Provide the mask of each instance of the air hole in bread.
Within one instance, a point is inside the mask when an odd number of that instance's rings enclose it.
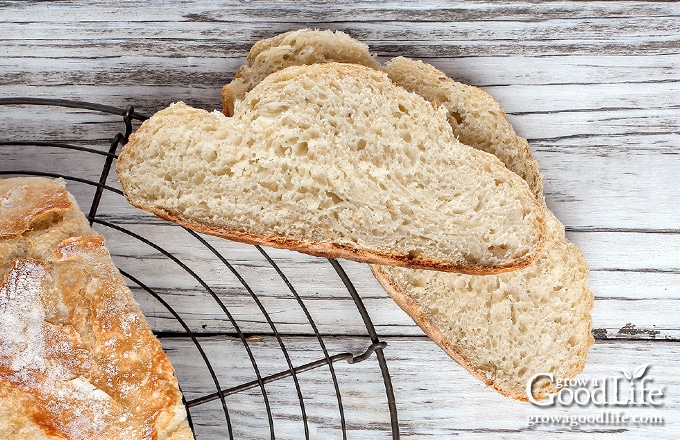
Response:
[[[409,259],[413,259],[417,258],[421,256],[423,252],[421,249],[413,249],[408,252],[408,257]]]
[[[419,288],[424,288],[426,284],[423,278],[419,277],[413,277],[411,281],[411,285],[414,287]]]
[[[273,192],[277,192],[279,191],[279,187],[277,183],[275,182],[269,183],[263,182],[259,182],[260,186]]]
[[[413,215],[413,211],[409,206],[405,205],[401,205],[399,208],[399,211],[405,216],[411,216]]]
[[[206,161],[207,162],[211,162],[217,159],[217,151],[213,150],[207,150],[202,153],[202,159]]]
[[[334,204],[338,204],[342,202],[344,200],[335,193],[331,191],[326,191],[326,195],[332,200]]]
[[[199,185],[203,182],[205,178],[205,174],[203,173],[197,173],[192,177],[191,181],[193,185]]]
[[[451,118],[453,118],[456,122],[458,124],[462,124],[463,120],[463,119],[460,113],[456,112],[450,112],[449,114]]]
[[[217,176],[226,176],[230,177],[233,176],[233,173],[230,167],[225,167],[220,169],[214,174]]]
[[[502,258],[507,252],[507,245],[492,245],[487,248],[493,255],[499,258]]]
[[[476,205],[475,205],[473,210],[476,212],[480,212],[482,208],[482,201],[481,199],[477,199],[477,201]]]
[[[294,154],[299,156],[306,155],[307,155],[309,150],[307,142],[301,142],[297,144],[296,144],[293,150]]]

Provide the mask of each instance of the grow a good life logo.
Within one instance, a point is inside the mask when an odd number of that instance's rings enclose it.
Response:
[[[535,375],[528,381],[526,389],[528,400],[537,407],[587,407],[594,406],[604,409],[628,407],[640,407],[654,408],[660,406],[665,395],[665,388],[657,386],[652,378],[648,376],[650,364],[643,364],[630,371],[626,369],[618,370],[620,374],[590,379],[586,378],[566,379],[555,378],[551,373],[540,373]],[[637,417],[618,411],[602,411],[598,414],[571,416],[529,416],[528,421],[529,427],[538,424],[568,424],[572,426],[587,424],[610,424],[622,425],[627,424],[664,425],[663,417],[646,415]],[[548,380],[559,392],[549,395],[543,400],[536,399],[533,392],[537,383],[542,383]]]
[[[551,374],[541,373],[535,375],[528,381],[526,390],[529,401],[538,406],[552,406],[556,405],[567,406],[575,405],[582,406],[594,405],[599,406],[659,406],[664,396],[664,390],[653,386],[654,379],[646,377],[650,364],[639,365],[633,372],[624,369],[619,370],[624,376],[609,376],[592,379],[583,378],[569,379],[560,379]],[[542,401],[537,400],[533,394],[534,385],[540,380],[547,380],[559,390],[556,394],[552,394]]]

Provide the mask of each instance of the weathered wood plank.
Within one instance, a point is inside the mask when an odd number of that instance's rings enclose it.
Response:
[[[587,3],[582,5],[578,3],[533,5],[529,8],[525,5],[480,4],[470,7],[446,7],[445,3],[434,2],[405,9],[384,4],[359,7],[354,3],[338,4],[325,8],[318,4],[302,7],[297,4],[278,4],[274,8],[269,2],[249,4],[226,3],[217,8],[212,4],[171,6],[163,5],[162,15],[154,1],[131,8],[124,6],[112,7],[100,4],[75,14],[71,13],[77,4],[51,8],[48,12],[43,8],[10,10],[5,19],[14,22],[26,21],[28,10],[39,17],[41,9],[50,15],[45,15],[69,24],[95,22],[101,30],[110,30],[120,22],[130,20],[142,24],[135,30],[152,32],[161,23],[170,23],[173,30],[188,22],[195,29],[218,24],[228,32],[233,31],[229,25],[248,25],[254,39],[262,38],[265,29],[279,32],[296,24],[313,26],[322,23],[336,27],[355,28],[359,37],[369,40],[390,41],[404,39],[404,35],[423,34],[420,47],[431,45],[433,40],[457,41],[478,50],[484,48],[483,42],[498,40],[505,46],[511,46],[516,50],[523,46],[529,50],[536,50],[536,45],[545,54],[547,45],[572,46],[580,51],[611,50],[622,49],[633,41],[649,43],[638,45],[637,50],[657,50],[667,42],[677,24],[678,6],[638,3],[635,8],[609,7]],[[480,30],[478,22],[497,24]],[[437,27],[435,33],[431,33],[432,21]],[[630,35],[630,39],[621,38],[621,34]],[[449,55],[461,55],[459,46],[456,53]]]
[[[677,360],[680,348],[679,344],[611,342],[595,344],[591,350],[588,363],[580,378],[588,381],[610,377],[623,377],[620,370],[633,370],[641,364],[650,364],[647,376],[653,385],[664,389],[663,405],[658,407],[598,407],[594,405],[541,408],[530,403],[514,401],[486,388],[451,360],[426,338],[387,338],[388,347],[384,350],[396,396],[402,438],[450,438],[459,434],[469,438],[482,438],[495,434],[508,438],[543,438],[547,431],[566,439],[579,438],[587,432],[592,439],[617,433],[635,437],[671,438],[680,417],[672,408],[677,405],[680,388]],[[348,438],[390,438],[389,417],[380,371],[374,356],[353,366],[341,361],[334,364],[348,427]],[[325,366],[318,369],[298,374],[305,409],[309,413],[310,438],[339,438],[339,410],[329,371]],[[242,344],[234,339],[210,338],[200,342],[211,355],[211,361],[219,376],[223,388],[255,380],[252,364],[242,356]],[[289,378],[265,387],[273,414],[277,438],[299,438],[302,427],[300,404],[294,382]],[[183,389],[189,399],[215,391],[214,383],[194,354],[182,356],[181,351],[195,352],[192,343],[180,339],[163,338],[163,343],[175,366]],[[265,438],[269,431],[262,391],[256,389],[230,396],[227,401],[233,429],[249,438]],[[528,426],[528,417],[598,416],[604,411],[615,413],[625,412],[629,417],[651,416],[664,417],[664,425],[599,425],[595,423],[574,427],[562,424]],[[220,406],[213,404],[192,409],[198,439],[223,438],[226,431],[225,415]],[[303,338],[292,338],[284,341],[294,366],[324,358],[316,341]],[[271,337],[250,344],[260,366],[287,368],[280,347]],[[367,345],[366,339],[327,338],[326,343],[330,354],[348,351],[358,353]],[[480,417],[479,408],[493,408],[493,417]]]

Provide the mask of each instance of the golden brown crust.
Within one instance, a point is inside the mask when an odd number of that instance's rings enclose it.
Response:
[[[3,213],[0,217],[0,237],[6,237],[20,235],[30,229],[33,224],[54,214],[62,214],[74,208],[65,189],[59,185],[55,185],[49,180],[30,177],[18,177],[9,179],[0,179],[0,209]]]
[[[185,413],[173,368],[120,275],[111,260],[103,237],[96,235],[62,237],[65,231],[92,234],[83,216],[73,203],[66,217],[76,213],[83,218],[61,231],[63,220],[49,224],[44,234],[26,233],[25,241],[33,240],[21,255],[14,255],[14,261],[0,289],[0,438],[27,439],[90,439],[94,438],[189,439],[193,437],[185,419]],[[28,200],[50,200],[45,191],[56,193],[62,199],[71,199],[62,186],[48,179],[31,178],[30,191],[23,195]],[[20,235],[0,242],[22,240]],[[17,185],[24,187],[26,180],[16,180]],[[41,246],[44,242],[51,246],[47,252]],[[3,183],[12,185],[12,178]],[[0,221],[6,220],[2,211]],[[78,224],[81,230],[72,230]]]
[[[236,98],[237,98],[232,88],[231,84],[225,84],[221,90],[221,100],[223,107],[222,113],[226,116],[233,116]],[[234,80],[236,80],[243,77],[244,73],[248,66],[241,65],[234,76]]]
[[[221,100],[223,107],[222,111],[224,115],[229,117],[233,116],[234,110],[234,106],[235,98],[233,93],[229,84],[225,84],[221,90]]]
[[[531,264],[544,245],[545,233],[545,220],[540,218],[540,236],[538,244],[533,254],[514,260],[512,264],[501,266],[480,266],[445,263],[419,257],[412,258],[407,255],[386,253],[353,247],[330,242],[323,242],[256,235],[195,222],[171,213],[138,203],[132,199],[128,198],[130,204],[153,214],[161,218],[198,232],[248,244],[268,246],[276,248],[291,250],[319,257],[334,258],[343,258],[363,263],[380,264],[418,269],[454,272],[472,275],[489,275],[513,271],[526,267]]]

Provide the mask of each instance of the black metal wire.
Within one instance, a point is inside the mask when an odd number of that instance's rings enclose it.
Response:
[[[390,377],[383,351],[387,344],[379,339],[366,308],[344,269],[335,259],[328,259],[349,292],[360,314],[368,332],[371,342],[364,352],[357,355],[347,352],[330,355],[321,335],[306,306],[292,284],[272,258],[259,246],[255,246],[284,282],[303,311],[323,352],[323,358],[297,366],[293,365],[280,333],[263,305],[253,290],[228,260],[198,234],[185,228],[187,232],[209,250],[228,268],[250,295],[269,325],[284,355],[288,369],[262,377],[246,337],[224,303],[205,281],[178,258],[161,246],[127,229],[96,217],[104,190],[122,196],[121,191],[106,184],[119,146],[124,145],[132,132],[132,120],[144,121],[149,116],[135,112],[131,105],[125,109],[88,102],[37,98],[0,98],[0,105],[38,105],[85,109],[122,116],[125,127],[124,133],[118,133],[113,139],[107,152],[60,142],[42,141],[0,141],[0,146],[19,146],[63,149],[103,156],[104,160],[101,173],[97,182],[76,176],[33,170],[0,170],[0,175],[32,175],[56,178],[58,177],[96,187],[88,215],[89,221],[120,232],[152,248],[172,261],[198,282],[219,306],[229,321],[245,349],[256,376],[255,380],[223,389],[206,353],[195,334],[177,312],[159,294],[129,273],[121,271],[122,275],[150,295],[166,309],[180,325],[200,354],[213,381],[216,391],[190,400],[184,400],[192,430],[194,426],[190,409],[211,401],[220,400],[224,412],[229,438],[233,439],[233,428],[225,397],[254,388],[259,388],[263,398],[268,417],[271,439],[275,438],[273,417],[265,385],[289,377],[293,379],[301,409],[306,440],[310,437],[303,393],[296,375],[300,373],[325,366],[329,369],[337,398],[343,439],[347,439],[347,428],[339,384],[333,365],[337,361],[344,360],[351,364],[369,359],[374,352],[378,361],[386,391],[393,439],[399,439],[397,411]]]
[[[98,111],[99,112],[125,116],[127,109],[122,109],[118,107],[83,101],[77,101],[61,99],[43,98],[19,97],[13,97],[11,98],[0,98],[0,105],[35,105],[50,106],[72,108]],[[135,112],[130,112],[130,118],[142,121],[150,117],[147,115]]]
[[[371,338],[373,344],[377,344],[379,339],[368,313],[359,295],[349,277],[342,267],[336,259],[331,258],[329,260],[345,285],[348,291],[354,300],[357,307]],[[400,436],[395,397],[387,364],[381,348],[376,350],[376,355],[378,359],[385,386],[386,393],[391,420],[391,425],[393,440],[398,440]]]
[[[269,315],[259,299],[246,281],[222,255],[218,251],[195,232],[188,229],[186,230],[203,244],[207,248],[228,268],[246,290],[254,301],[265,318],[271,329],[283,353],[295,385],[303,416],[303,421],[305,434],[305,438],[309,440],[309,431],[302,394],[296,372],[280,335]],[[273,440],[275,437],[273,419],[268,399],[264,398],[270,426],[270,435]],[[262,383],[264,384],[264,378]]]
[[[194,399],[187,402],[188,407],[196,406],[214,400],[219,397],[223,397],[257,387],[260,383],[257,381],[252,381],[227,389],[221,390],[220,392]],[[340,360],[344,360],[351,364],[361,362],[369,358],[371,354],[386,347],[387,342],[378,342],[368,346],[365,352],[358,355],[347,352],[334,355],[328,359],[331,364]],[[270,383],[288,377],[301,372],[308,371],[321,367],[327,364],[327,359],[321,359],[295,367],[291,370],[287,370],[267,376],[262,379],[264,383]]]
[[[293,295],[303,311],[315,335],[324,355],[332,379],[337,401],[338,401],[338,408],[340,415],[341,430],[343,436],[343,440],[347,439],[346,423],[342,398],[336,374],[333,366],[333,362],[330,356],[316,324],[313,319],[309,311],[297,292],[286,276],[275,262],[264,250],[260,245],[255,246],[279,275]]]
[[[103,186],[106,183],[118,146],[126,142],[129,135],[123,135],[119,132],[114,138],[112,142],[101,173],[98,185],[95,192],[88,216],[91,225],[96,214],[103,192]],[[132,106],[128,106],[128,111],[132,113]],[[126,126],[129,126],[129,122],[126,120]]]

